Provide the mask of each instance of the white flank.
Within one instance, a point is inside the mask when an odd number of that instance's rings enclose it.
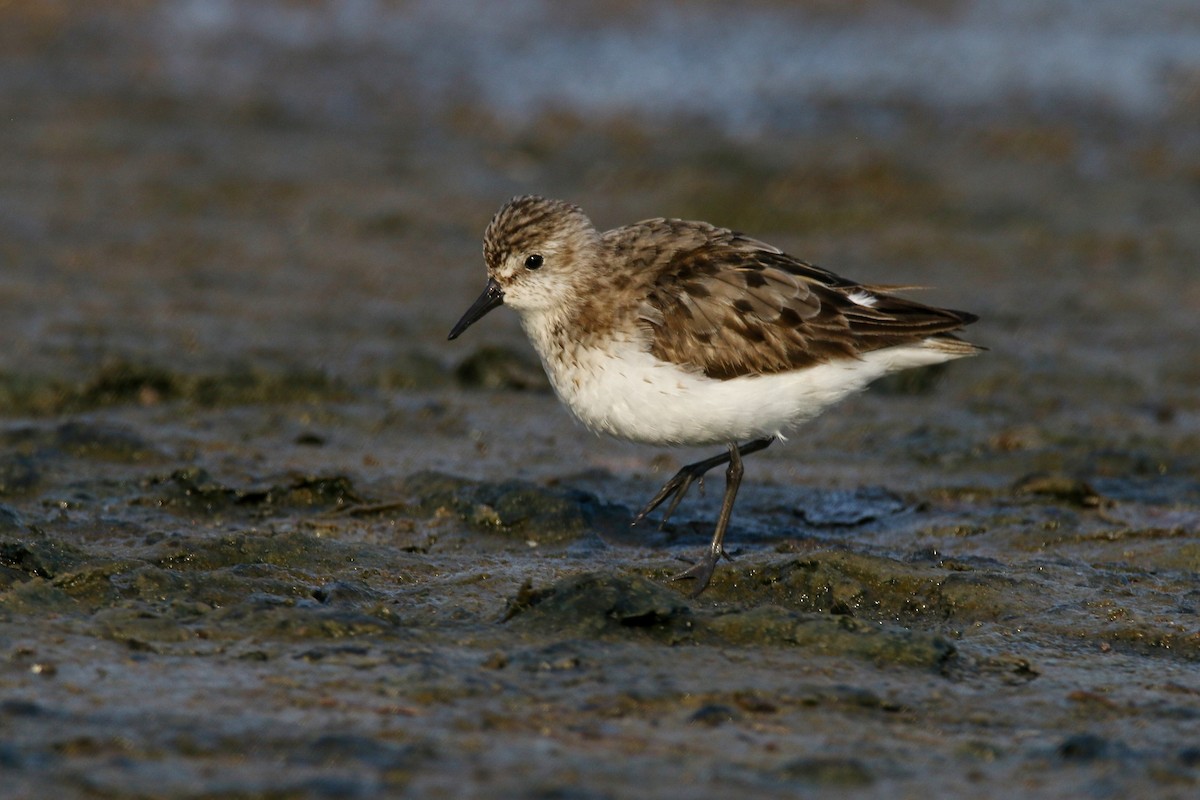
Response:
[[[626,440],[663,445],[705,445],[784,435],[838,401],[865,388],[871,381],[898,370],[943,362],[964,355],[937,348],[934,342],[900,346],[864,353],[859,359],[847,359],[781,374],[714,380],[655,358],[636,342],[612,342],[608,348],[538,349],[554,389],[566,406],[590,429]]]

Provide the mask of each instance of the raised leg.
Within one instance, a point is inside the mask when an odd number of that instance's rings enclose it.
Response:
[[[726,483],[722,506],[715,531],[708,552],[693,566],[681,573],[672,577],[672,580],[694,579],[697,583],[689,596],[696,597],[707,587],[718,562],[722,557],[729,558],[723,547],[723,541],[733,509],[743,473],[741,456],[746,450],[738,447],[735,443],[729,443],[728,455],[729,466],[726,471]],[[766,443],[755,449],[761,449],[769,444],[771,440],[755,440]]]
[[[740,457],[765,449],[774,441],[773,436],[751,441],[737,448],[734,443],[730,443],[728,452],[683,467],[661,487],[659,491],[634,518],[631,524],[635,526],[670,496],[672,500],[667,507],[660,522],[659,529],[663,528],[694,481],[699,480],[703,486],[703,476],[711,469],[727,462],[732,462],[734,452]]]

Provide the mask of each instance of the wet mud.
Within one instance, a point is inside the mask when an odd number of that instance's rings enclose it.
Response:
[[[809,123],[747,135],[704,120],[549,108],[514,123],[469,94],[438,105],[407,84],[376,105],[321,104],[313,73],[362,82],[354,47],[309,50],[266,37],[255,82],[205,89],[179,82],[179,62],[146,45],[196,5],[141,2],[82,16],[52,2],[0,5],[9,123],[0,128],[0,534],[0,797],[456,797],[1193,797],[1200,789],[1200,373],[1195,322],[1200,309],[1196,96],[1181,90],[1153,127],[1105,108],[1005,105],[971,115],[910,100],[858,110],[831,102]],[[846,402],[778,446],[750,457],[728,541],[732,555],[698,599],[673,578],[708,545],[722,476],[690,494],[668,525],[628,523],[664,479],[705,453],[628,445],[592,437],[559,407],[513,317],[501,309],[452,344],[444,336],[483,283],[479,236],[495,206],[520,190],[576,199],[605,227],[664,213],[736,226],[861,281],[929,285],[925,298],[982,315],[969,334],[990,351],[968,362],[897,376]],[[825,9],[851,28],[874,18]],[[578,4],[601,21],[627,12]]]

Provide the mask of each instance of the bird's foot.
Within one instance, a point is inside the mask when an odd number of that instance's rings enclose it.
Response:
[[[683,499],[693,482],[699,481],[699,485],[703,491],[703,475],[712,467],[702,462],[683,467],[661,487],[657,494],[652,498],[642,510],[637,513],[631,522],[631,526],[636,526],[654,510],[669,498],[671,501],[664,512],[659,524],[658,529],[662,531],[672,515]]]
[[[696,582],[688,596],[694,598],[700,595],[709,585],[717,565],[722,557],[732,562],[733,558],[721,547],[711,549],[697,562],[687,569],[671,577],[671,581],[686,580],[692,580]]]

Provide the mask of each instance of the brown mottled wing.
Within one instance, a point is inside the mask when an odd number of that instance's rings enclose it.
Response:
[[[863,286],[792,257],[764,243],[702,224],[655,220],[654,225],[689,225],[689,245],[674,252],[659,252],[652,268],[657,272],[639,315],[651,336],[651,352],[660,359],[696,368],[711,378],[725,379],[745,375],[770,374],[819,364],[889,346],[912,343],[933,336],[971,348],[947,335],[974,320],[974,315],[930,307],[891,295],[878,287]],[[872,306],[855,302],[852,296],[870,300]]]

